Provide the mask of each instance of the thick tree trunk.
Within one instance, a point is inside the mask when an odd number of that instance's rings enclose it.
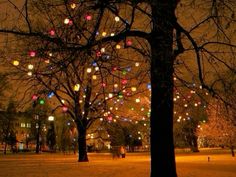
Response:
[[[191,151],[194,152],[199,152],[197,139],[199,138],[195,135],[194,135],[190,138],[192,138],[191,143]]]
[[[151,39],[149,40],[151,47],[151,52],[152,56],[151,61],[151,82],[152,86],[151,103],[151,119],[150,117],[151,125],[151,177],[177,177],[176,170],[174,149],[173,132],[173,74],[174,70],[173,65],[174,60],[173,55],[173,30],[174,32],[173,23],[175,21],[174,8],[174,1],[166,0],[160,0],[152,2],[152,7],[153,27]]]
[[[78,142],[78,149],[79,153],[78,162],[88,162],[87,150],[86,139],[86,128],[80,127],[79,126]]]

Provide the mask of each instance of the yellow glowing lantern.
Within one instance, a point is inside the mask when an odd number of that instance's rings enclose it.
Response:
[[[137,89],[136,87],[131,87],[131,91],[135,92]]]
[[[97,78],[96,74],[95,76],[94,74],[92,77],[93,80],[96,80]]]
[[[71,9],[75,9],[76,8],[76,4],[74,3],[73,3],[70,5]]]
[[[102,36],[104,37],[108,34],[106,32],[102,32]]]
[[[140,103],[140,98],[138,98],[134,101],[136,101],[136,103]]]
[[[13,63],[14,66],[18,66],[19,65],[19,61],[18,60],[14,60]]]
[[[74,91],[79,91],[80,88],[80,84],[76,84],[74,87]]]
[[[116,49],[120,49],[121,47],[118,43],[116,46]]]

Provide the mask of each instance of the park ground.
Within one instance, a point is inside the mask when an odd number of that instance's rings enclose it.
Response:
[[[70,177],[74,176],[75,177],[150,177],[150,157],[148,153],[127,153],[125,158],[112,158],[111,154],[107,153],[89,153],[89,162],[77,163],[77,155],[56,153],[51,154],[47,153],[35,154],[20,153],[16,154],[0,155],[0,177]],[[176,157],[178,177],[236,177],[236,158],[231,156],[230,153],[214,153],[210,152],[196,153],[177,153]]]

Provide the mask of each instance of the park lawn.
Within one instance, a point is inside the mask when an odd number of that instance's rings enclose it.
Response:
[[[69,177],[73,176],[78,177],[150,177],[150,156],[146,153],[128,153],[124,159],[120,158],[112,159],[112,156],[108,153],[90,153],[89,156],[90,162],[77,163],[77,155],[69,154],[66,155],[57,153],[55,154],[48,154],[44,153],[39,155],[31,154],[4,155],[0,155],[0,177]],[[236,159],[230,156],[230,154],[213,154],[209,153],[201,154],[191,154],[180,154],[176,156],[178,177],[236,177]],[[210,161],[208,161],[208,157],[210,157]]]

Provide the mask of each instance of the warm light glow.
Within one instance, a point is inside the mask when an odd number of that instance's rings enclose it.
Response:
[[[98,76],[94,75],[93,74],[92,79],[96,80],[98,78],[96,77]]]
[[[32,76],[32,72],[28,72],[27,74],[28,76]]]
[[[13,63],[14,66],[18,66],[19,65],[19,61],[18,60],[14,60]]]
[[[121,47],[118,43],[116,46],[116,49],[120,49]]]
[[[31,64],[29,64],[28,67],[29,70],[31,70],[35,67]]]
[[[75,9],[76,8],[76,4],[74,3],[73,3],[70,5],[71,9]]]
[[[70,20],[67,18],[64,19],[64,24],[69,24]]]
[[[134,93],[137,89],[136,87],[131,87],[131,89]]]
[[[79,91],[80,88],[80,84],[76,84],[74,87],[74,91]]]
[[[92,69],[91,68],[87,68],[87,73],[91,73],[92,71]]]
[[[102,36],[104,37],[108,34],[106,32],[102,32]]]
[[[121,20],[120,19],[117,15],[115,18],[116,23],[117,22]]]
[[[101,48],[101,52],[104,53],[105,52],[105,48]]]
[[[138,98],[134,101],[136,101],[136,103],[140,103],[140,98]]]
[[[49,116],[48,119],[48,121],[54,121],[54,116]]]

